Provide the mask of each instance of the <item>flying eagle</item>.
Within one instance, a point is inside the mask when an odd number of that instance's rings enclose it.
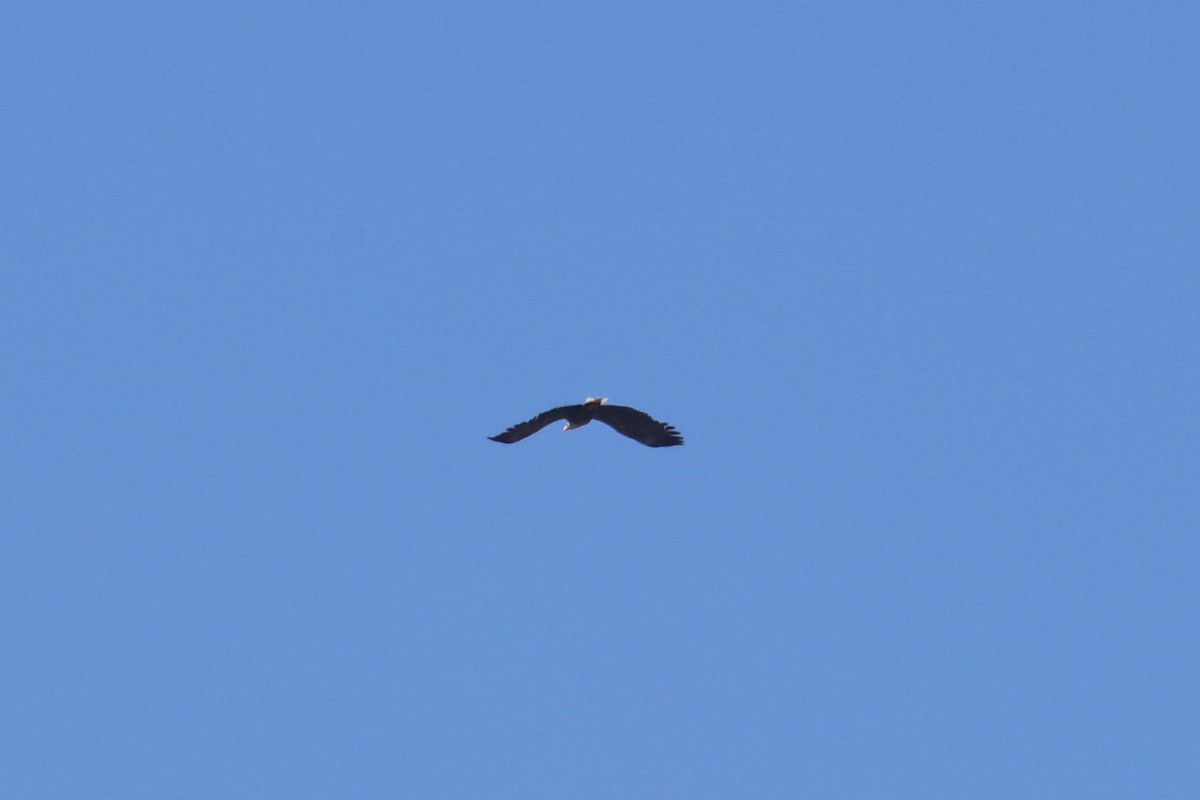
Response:
[[[672,426],[654,419],[646,413],[630,407],[606,404],[607,398],[588,398],[583,404],[558,407],[544,412],[527,421],[513,426],[499,435],[487,437],[494,441],[505,443],[515,443],[537,432],[551,423],[561,420],[567,420],[564,431],[580,427],[595,419],[603,422],[622,434],[650,447],[664,447],[684,444],[683,436]]]

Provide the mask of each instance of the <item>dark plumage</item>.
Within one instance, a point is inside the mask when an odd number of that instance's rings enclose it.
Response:
[[[606,398],[588,398],[583,404],[558,407],[544,412],[527,421],[513,426],[499,435],[487,437],[494,441],[505,443],[513,443],[532,435],[553,422],[567,420],[564,430],[580,427],[595,419],[603,422],[622,434],[650,447],[664,447],[684,444],[683,438],[675,428],[668,424],[658,421],[641,411],[630,407],[606,404]]]

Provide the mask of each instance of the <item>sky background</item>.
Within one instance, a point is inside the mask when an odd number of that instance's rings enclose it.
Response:
[[[11,798],[1197,798],[1200,790],[1200,12],[1193,3],[557,3],[8,3],[0,13],[0,779]],[[599,424],[501,446],[485,438],[536,413],[595,394],[649,411],[687,436],[684,448],[647,449]]]

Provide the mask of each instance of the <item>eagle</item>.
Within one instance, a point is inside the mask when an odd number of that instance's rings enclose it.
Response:
[[[517,442],[537,432],[551,423],[566,419],[565,431],[587,425],[593,419],[603,422],[622,434],[650,447],[666,447],[684,444],[683,436],[671,425],[656,420],[644,412],[627,406],[607,405],[607,398],[589,398],[582,404],[557,407],[541,413],[529,420],[513,426],[502,433],[488,438],[494,441],[508,444]]]

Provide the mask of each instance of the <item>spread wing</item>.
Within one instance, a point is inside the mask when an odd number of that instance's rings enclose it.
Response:
[[[566,419],[569,413],[581,406],[563,406],[543,412],[531,419],[513,426],[502,433],[488,438],[494,441],[505,443],[514,443],[535,433],[553,422]]]
[[[683,437],[673,426],[656,420],[647,414],[634,408],[616,405],[601,405],[596,410],[594,418],[610,426],[620,433],[650,447],[660,447],[680,445],[684,443]]]

